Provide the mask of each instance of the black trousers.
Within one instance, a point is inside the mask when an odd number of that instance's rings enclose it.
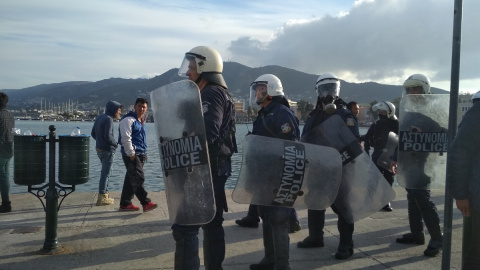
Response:
[[[478,269],[480,266],[480,212],[471,211],[471,217],[464,217],[463,222],[463,234],[462,257],[462,270],[471,270]]]
[[[151,201],[147,196],[148,195],[144,187],[145,178],[143,168],[144,164],[146,161],[146,155],[136,155],[135,161],[131,161],[128,156],[122,156],[124,163],[126,167],[126,172],[122,191],[120,203],[121,206],[126,206],[131,205],[134,194],[143,206],[147,204]]]

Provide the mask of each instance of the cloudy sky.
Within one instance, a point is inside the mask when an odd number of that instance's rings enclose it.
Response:
[[[161,74],[172,68],[179,67],[185,52],[198,45],[212,46],[218,50],[226,61],[234,61],[252,67],[256,67],[274,64],[313,74],[332,72],[348,82],[375,81],[381,83],[400,85],[411,73],[423,73],[430,77],[433,86],[449,90],[451,68],[454,0],[304,0],[300,1],[278,0],[220,0],[193,1],[187,0],[102,0],[66,1],[42,0],[1,0],[0,5],[0,89],[16,89],[42,84],[69,81],[96,81],[113,77],[127,78],[150,77]],[[474,92],[480,90],[480,0],[464,0],[463,5],[462,51],[460,77],[460,92]]]

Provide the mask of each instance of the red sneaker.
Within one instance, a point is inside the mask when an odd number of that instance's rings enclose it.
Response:
[[[132,204],[125,206],[120,205],[119,211],[137,211],[141,208],[135,206]]]
[[[150,202],[145,205],[143,205],[143,212],[148,212],[158,207],[158,205],[151,202]]]

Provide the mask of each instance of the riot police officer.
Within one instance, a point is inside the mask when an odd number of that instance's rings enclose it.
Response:
[[[477,92],[473,95],[471,99],[472,99],[472,103],[475,104],[478,102],[480,102],[480,91]]]
[[[423,223],[424,221],[431,237],[427,248],[424,252],[425,256],[433,257],[439,254],[442,248],[443,238],[440,227],[440,221],[436,206],[432,200],[428,186],[431,180],[424,172],[425,163],[429,153],[427,152],[414,152],[404,165],[405,170],[410,170],[411,173],[406,174],[409,182],[416,184],[419,188],[406,188],[408,205],[408,216],[410,229],[410,233],[405,234],[401,237],[396,239],[396,243],[424,245],[425,239],[423,229]],[[407,112],[404,117],[401,114],[400,130],[411,130],[415,132],[430,131],[438,131],[442,129],[434,120],[422,114],[414,112]],[[430,94],[430,81],[424,74],[412,74],[403,84],[404,89],[403,96],[415,94],[419,95],[424,94]],[[392,172],[397,174],[397,157],[395,154],[392,158]]]
[[[359,134],[358,123],[351,111],[345,108],[345,103],[339,98],[340,86],[340,81],[333,73],[324,73],[317,78],[316,89],[318,96],[316,107],[308,116],[301,136],[306,134],[333,115],[337,114],[342,118],[349,129],[358,140]],[[325,210],[316,210],[308,209],[308,218],[309,236],[302,241],[297,243],[297,247],[303,248],[324,247],[323,230],[325,222]],[[331,208],[338,214],[338,220],[337,225],[340,235],[340,241],[337,252],[335,254],[335,259],[346,259],[353,255],[353,238],[354,224],[347,221],[337,210],[334,203]],[[339,193],[342,193],[342,188],[340,188]]]
[[[361,136],[361,140],[365,142],[364,147],[365,151],[369,152],[371,146],[375,149],[372,154],[372,160],[388,182],[392,186],[394,179],[394,174],[378,165],[377,162],[387,144],[390,131],[398,134],[399,123],[395,115],[395,106],[390,102],[386,101],[382,101],[372,106],[372,111],[377,112],[379,119],[373,124],[370,127],[365,135]],[[393,211],[390,202],[382,208],[385,211],[389,212]]]
[[[252,134],[257,135],[282,139],[287,140],[295,140],[299,138],[299,121],[290,108],[289,104],[284,95],[283,88],[280,80],[275,75],[269,74],[264,74],[257,78],[251,85],[250,100],[254,99],[257,104],[261,106],[256,119],[253,124]],[[267,269],[290,269],[289,262],[289,213],[291,213],[291,208],[276,206],[258,206],[258,210],[259,214],[262,219],[263,239],[265,250],[264,258],[257,264],[250,265],[250,269],[254,270]]]
[[[237,151],[235,139],[235,113],[233,100],[228,93],[226,84],[222,75],[223,67],[223,61],[220,55],[215,49],[205,46],[198,46],[187,52],[178,72],[179,76],[186,77],[195,82],[200,90],[209,154],[216,208],[216,213],[212,221],[201,226],[204,233],[204,261],[205,269],[215,270],[222,269],[222,263],[225,257],[225,244],[223,222],[223,212],[228,210],[225,192],[225,183],[231,172],[231,155]],[[175,269],[190,270],[199,269],[200,263],[198,252],[198,233],[200,225],[187,225],[173,224],[172,229],[174,238],[176,242],[175,259]]]

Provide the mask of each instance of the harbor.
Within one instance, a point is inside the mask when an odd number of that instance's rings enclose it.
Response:
[[[11,194],[13,212],[1,215],[0,230],[0,241],[2,245],[2,253],[0,257],[0,270],[12,270],[35,269],[41,270],[62,269],[173,269],[175,243],[172,236],[165,195],[164,191],[149,193],[153,201],[159,204],[159,208],[147,213],[118,211],[119,192],[111,192],[117,203],[109,206],[95,206],[97,193],[87,192],[74,192],[65,199],[58,213],[58,241],[64,252],[56,255],[38,255],[37,251],[42,247],[45,237],[45,214],[39,200],[30,194]],[[403,245],[394,242],[396,238],[409,231],[408,225],[406,192],[402,187],[393,188],[397,195],[392,204],[394,212],[378,212],[356,223],[353,238],[355,244],[353,256],[347,260],[339,261],[333,257],[339,241],[337,226],[337,216],[329,208],[326,213],[325,232],[325,248],[300,249],[295,245],[308,235],[306,209],[298,209],[299,220],[303,229],[290,235],[290,264],[292,270],[311,270],[318,269],[341,270],[360,270],[441,269],[442,261],[441,255],[431,258],[422,255],[426,245]],[[231,194],[232,190],[227,190],[229,212],[225,213],[226,258],[223,264],[224,269],[233,270],[248,269],[249,265],[260,261],[263,255],[262,228],[244,228],[236,225],[235,220],[245,216],[249,205],[233,202]],[[461,269],[462,221],[462,214],[455,209],[453,215],[451,260],[450,269]],[[432,190],[432,198],[438,207],[440,219],[444,220],[444,195],[442,190]],[[201,263],[203,268],[203,249],[200,248]],[[203,240],[201,231],[199,235],[200,247]],[[139,201],[133,200],[134,204],[138,205]]]

